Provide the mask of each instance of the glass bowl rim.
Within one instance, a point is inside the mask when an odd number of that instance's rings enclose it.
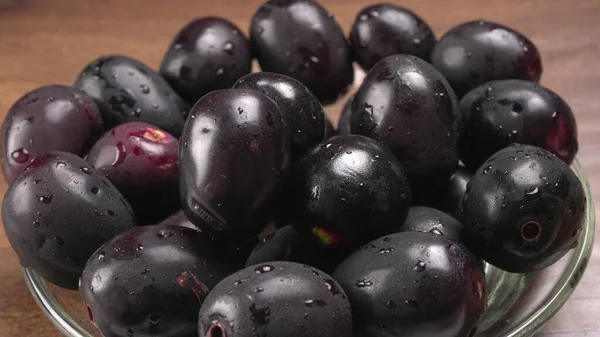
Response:
[[[579,161],[575,159],[573,163],[574,170],[583,185],[586,201],[585,227],[581,237],[581,241],[576,248],[566,269],[562,274],[556,285],[550,294],[538,308],[532,314],[509,333],[505,337],[523,337],[532,336],[561,309],[577,286],[586,268],[593,249],[595,226],[595,207],[590,186],[586,175]],[[77,323],[64,309],[55,297],[44,279],[33,270],[26,267],[22,267],[25,281],[36,302],[48,318],[66,337],[95,337]]]

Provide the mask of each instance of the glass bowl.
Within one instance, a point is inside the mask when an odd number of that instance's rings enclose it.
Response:
[[[526,274],[507,273],[490,265],[485,266],[488,295],[488,307],[476,336],[495,337],[520,337],[533,336],[549,320],[553,317],[568,299],[580,280],[586,267],[592,251],[595,225],[595,213],[592,195],[587,179],[578,161],[572,167],[583,183],[587,199],[584,231],[576,247],[554,265],[543,270]],[[67,337],[85,337],[100,336],[88,319],[84,305],[77,292],[59,288],[48,283],[33,270],[24,267],[25,280],[34,298],[50,320]]]

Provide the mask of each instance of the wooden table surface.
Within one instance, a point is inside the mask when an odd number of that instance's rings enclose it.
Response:
[[[3,118],[10,105],[27,91],[46,84],[72,84],[75,77],[88,62],[103,54],[118,53],[128,55],[156,68],[173,36],[181,26],[194,17],[212,15],[225,16],[247,31],[251,16],[262,0],[130,0],[126,1],[108,0],[0,0],[0,8],[6,3],[20,3],[19,7],[0,9],[0,118]],[[522,0],[518,1],[496,0],[405,0],[397,2],[419,13],[434,29],[438,37],[457,23],[480,18],[500,22],[517,29],[533,40],[542,53],[544,68],[542,83],[557,92],[570,103],[578,120],[580,145],[579,158],[587,172],[593,186],[600,186],[600,60],[600,37],[599,0]],[[4,232],[0,230],[0,337],[25,336],[60,336],[58,332],[44,316],[30,295],[23,280],[18,262],[7,241]],[[600,336],[600,268],[599,250],[595,249],[591,262],[578,288],[565,306],[544,329],[540,336],[574,337],[589,336]],[[367,1],[357,0],[322,0],[323,5],[331,11],[344,29],[348,31],[356,14]],[[327,109],[330,117],[338,118],[340,103]],[[2,196],[8,186],[2,180],[0,190]],[[600,187],[594,190],[595,199],[600,201]],[[596,249],[600,244],[600,240],[596,240]]]

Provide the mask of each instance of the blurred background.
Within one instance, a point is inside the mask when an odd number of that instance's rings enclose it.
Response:
[[[40,0],[0,0],[0,118],[4,117],[11,104],[26,92],[46,84],[72,84],[77,74],[92,60],[103,54],[122,54],[130,56],[156,69],[173,37],[182,26],[196,16],[225,16],[247,33],[251,17],[263,0]],[[541,83],[560,94],[571,106],[578,120],[580,145],[579,158],[590,178],[592,186],[600,186],[600,61],[600,39],[599,0],[487,0],[409,0],[397,1],[389,0],[414,11],[427,21],[439,37],[455,24],[480,18],[505,24],[520,31],[532,40],[541,52],[544,68]],[[23,280],[19,264],[2,231],[0,232],[0,336],[39,336],[56,337],[60,334],[45,317],[30,295]],[[597,318],[600,311],[600,264],[597,248],[578,288],[565,306],[539,336],[568,337],[600,336],[600,322]],[[361,0],[320,0],[333,15],[347,33],[356,15],[368,2]],[[325,108],[332,121],[337,121],[343,102]],[[5,193],[7,185],[0,182],[0,195]],[[598,201],[600,189],[594,188],[594,196]]]

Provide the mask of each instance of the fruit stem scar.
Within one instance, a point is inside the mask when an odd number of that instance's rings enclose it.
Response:
[[[533,244],[537,242],[541,236],[542,232],[542,227],[539,222],[531,220],[524,223],[520,226],[520,234],[523,241],[528,244]]]
[[[225,330],[221,324],[217,322],[215,323],[214,323],[210,326],[208,336],[211,337],[227,337],[227,334]]]

